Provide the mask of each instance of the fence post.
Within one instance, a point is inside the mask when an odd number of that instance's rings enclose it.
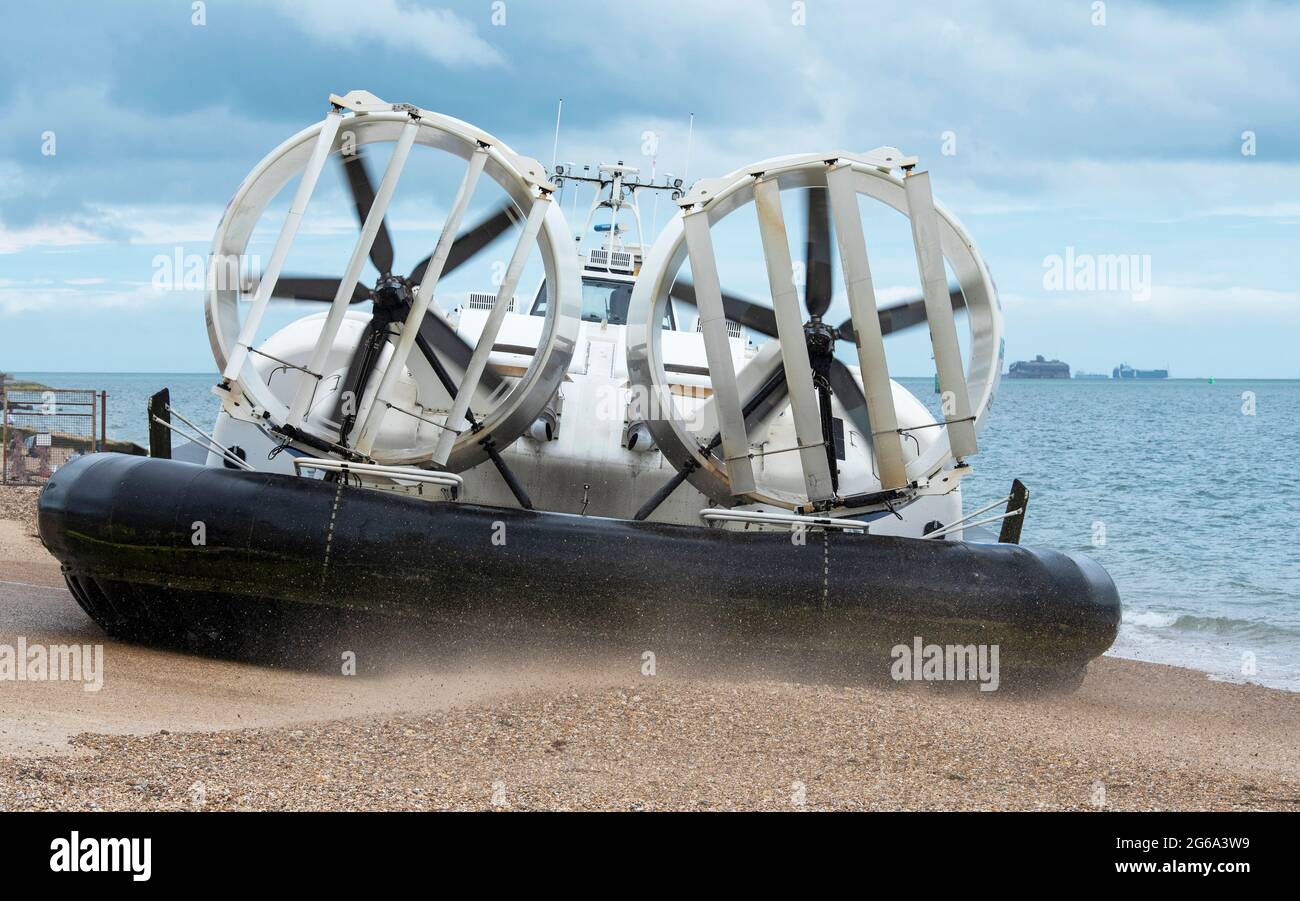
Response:
[[[169,409],[169,389],[165,387],[150,397],[147,408],[148,421],[149,456],[164,459],[171,459],[172,443],[169,425],[171,421]]]
[[[106,449],[106,413],[107,391],[100,391],[100,432],[99,437],[98,450],[102,452]],[[92,409],[92,435],[93,433],[93,407]]]
[[[1006,543],[1019,544],[1028,504],[1029,492],[1026,486],[1018,479],[1014,479],[1011,492],[1006,509],[1008,513],[1015,510],[1021,511],[1016,515],[1006,517],[1002,521],[999,539],[999,543]]]
[[[0,484],[7,484],[9,464],[8,457],[8,397],[5,385],[6,375],[0,372]]]

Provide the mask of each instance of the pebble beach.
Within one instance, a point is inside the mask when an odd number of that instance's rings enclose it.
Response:
[[[0,490],[0,641],[96,642],[105,646],[105,685],[95,693],[71,683],[0,683],[0,810],[1300,810],[1300,694],[1211,680],[1202,672],[1111,658],[1095,660],[1081,689],[1069,696],[1015,697],[956,695],[924,689],[641,675],[636,661],[491,663],[442,668],[414,665],[374,678],[310,674],[127,645],[105,638],[62,587],[57,565],[34,536],[34,491]]]

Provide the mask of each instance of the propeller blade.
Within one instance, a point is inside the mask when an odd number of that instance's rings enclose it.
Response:
[[[925,304],[923,298],[879,308],[878,312],[882,336],[907,329],[926,322]],[[851,319],[843,321],[838,329],[839,337],[843,340],[853,342],[855,337]],[[955,312],[965,307],[965,300],[959,287],[953,287],[950,291],[950,299]]]
[[[769,375],[756,389],[743,405],[742,410],[747,431],[753,430],[765,418],[782,404],[788,392],[786,384],[784,368],[780,357],[776,357],[774,367]],[[721,446],[721,432],[714,434],[711,440],[704,449],[709,453]]]
[[[829,307],[832,299],[831,241],[827,191],[815,187],[804,191],[807,221],[805,249],[805,305],[811,316],[821,317]]]
[[[345,443],[354,425],[361,400],[380,354],[391,318],[377,306],[375,312],[365,326],[351,357],[350,362],[339,391],[333,413],[333,419],[340,427],[339,442]],[[349,410],[345,412],[345,404],[348,400],[348,393],[352,393]]]
[[[775,314],[772,309],[723,292],[722,299],[726,318],[769,337],[777,337],[777,331]],[[670,293],[673,298],[696,307],[695,286],[689,282],[678,281],[674,283]]]
[[[362,154],[359,147],[355,154],[340,156],[358,217],[359,225],[364,225],[375,199],[375,190],[374,185],[365,167]],[[381,222],[369,253],[370,259],[377,269],[384,275],[391,274],[394,261],[394,250],[385,222]]]
[[[872,432],[867,412],[865,397],[852,374],[844,363],[837,359],[832,362],[830,380],[833,392],[839,399],[854,427],[868,442],[872,442]],[[777,365],[772,374],[746,402],[743,408],[747,430],[753,430],[764,419],[787,402],[788,387],[783,366]],[[716,445],[710,444],[710,450]]]
[[[761,422],[774,411],[785,405],[789,393],[784,368],[778,356],[775,370],[742,407],[747,432],[751,432]]]
[[[283,276],[278,279],[273,293],[273,297],[303,301],[332,302],[339,288],[340,279],[332,278],[301,276]],[[371,295],[370,290],[359,284],[355,286],[352,298],[349,303],[358,303],[369,299]]]
[[[831,388],[850,420],[854,429],[864,436],[870,446],[875,447],[864,395],[852,373],[842,361],[834,359],[830,371]],[[778,366],[771,376],[747,401],[744,407],[746,430],[754,430],[761,421],[788,402],[788,387],[783,366]]]
[[[872,443],[872,430],[868,415],[866,399],[853,374],[842,361],[836,359],[832,362],[829,377],[832,389],[856,430],[866,438],[868,442]]]
[[[434,356],[435,351],[452,362],[462,371],[468,367],[474,348],[463,338],[441,316],[431,312],[425,316],[418,333],[417,345],[435,371],[440,364]],[[496,392],[504,378],[489,366],[484,370],[480,383],[490,394]]]
[[[403,302],[393,307],[376,306],[371,319],[367,324],[352,355],[334,411],[334,421],[340,424],[340,442],[345,442],[355,423],[355,415],[379,360],[392,322],[403,322],[411,307]],[[455,397],[456,385],[438,356],[440,352],[462,369],[468,365],[473,348],[440,317],[431,313],[426,316],[416,337],[416,345],[450,394]],[[484,371],[480,384],[491,393],[496,391],[504,379],[490,367]],[[352,413],[344,413],[343,406],[346,391],[353,392]]]
[[[509,228],[517,218],[513,206],[508,203],[492,214],[459,235],[452,244],[447,261],[443,270],[443,275],[448,274],[463,264],[486,247]],[[412,284],[419,284],[423,278],[431,259],[431,255],[422,260],[410,273],[409,280]]]

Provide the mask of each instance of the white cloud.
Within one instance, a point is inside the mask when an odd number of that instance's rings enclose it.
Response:
[[[0,254],[12,254],[31,249],[36,249],[102,243],[105,239],[80,225],[65,222],[54,224],[42,224],[28,227],[13,229],[0,225]]]
[[[1218,216],[1230,216],[1254,218],[1278,219],[1292,221],[1300,221],[1300,202],[1275,201],[1253,205],[1233,206],[1217,208],[1209,211],[1207,215]]]
[[[328,44],[352,46],[365,41],[379,42],[394,50],[414,52],[447,66],[458,67],[500,66],[504,61],[500,53],[479,36],[473,23],[448,9],[424,9],[400,0],[368,0],[364,4],[350,0],[280,0],[280,9],[308,34]],[[486,12],[491,7],[485,2],[482,7]]]
[[[121,283],[119,287],[108,290],[88,291],[81,287],[44,287],[35,283],[10,282],[0,286],[0,316],[12,316],[35,312],[47,312],[64,315],[72,311],[81,313],[105,309],[131,311],[170,306],[193,305],[196,298],[201,298],[201,292],[159,290],[148,284]]]
[[[88,207],[92,219],[106,231],[124,236],[127,243],[143,245],[170,245],[188,243],[206,243],[211,241],[221,216],[221,211],[210,204],[165,204],[103,205],[95,204]]]
[[[211,242],[222,211],[209,204],[178,205],[174,204],[132,204],[126,205],[88,204],[84,211],[65,221],[9,229],[0,222],[0,254],[11,254],[31,250],[108,243],[146,245],[168,245]]]
[[[1137,301],[1129,293],[1116,291],[1096,292],[1042,292],[1031,297],[1015,293],[1001,293],[1000,298],[1008,318],[1026,320],[1041,317],[1058,324],[1066,318],[1157,321],[1175,325],[1211,324],[1234,320],[1250,320],[1275,327],[1285,321],[1300,319],[1300,292],[1240,286],[1215,287],[1156,283],[1151,290],[1151,298]]]

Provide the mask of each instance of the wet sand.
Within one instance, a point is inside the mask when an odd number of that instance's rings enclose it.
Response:
[[[1195,671],[1107,658],[1094,662],[1080,691],[1066,698],[942,693],[918,688],[872,688],[676,676],[661,664],[658,676],[642,676],[640,657],[578,664],[574,660],[444,667],[425,661],[376,677],[310,674],[136,647],[107,639],[63,589],[57,565],[32,535],[24,501],[9,499],[0,509],[0,604],[0,643],[102,643],[105,681],[97,693],[71,682],[0,682],[0,809],[886,809],[1300,809],[1300,694],[1212,681]]]

